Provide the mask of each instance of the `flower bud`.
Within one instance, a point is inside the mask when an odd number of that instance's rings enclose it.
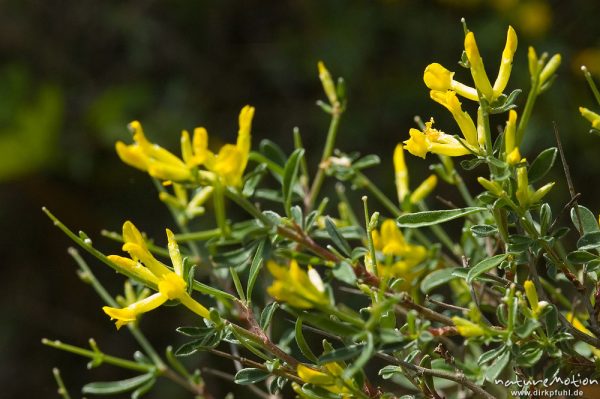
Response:
[[[466,35],[464,43],[465,49],[470,65],[471,73],[477,90],[490,102],[493,98],[493,89],[487,76],[475,39],[473,32],[470,32]]]
[[[560,65],[561,63],[561,54],[555,54],[546,64],[542,70],[540,75],[539,82],[540,86],[547,82],[554,74]]]
[[[433,191],[437,184],[437,176],[432,174],[417,187],[410,197],[410,203],[418,203],[424,199]]]
[[[336,90],[335,85],[331,76],[329,72],[322,61],[318,62],[319,77],[322,83],[323,88],[326,95],[329,101],[332,106],[338,103],[337,91]]]

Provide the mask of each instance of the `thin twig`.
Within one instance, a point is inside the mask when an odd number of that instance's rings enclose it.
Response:
[[[482,388],[471,381],[462,373],[453,373],[440,370],[435,370],[422,367],[396,358],[384,353],[378,352],[377,356],[389,362],[410,370],[422,375],[428,375],[456,382],[462,385],[470,390],[474,393],[486,399],[496,399],[495,397],[488,393]]]
[[[554,132],[563,168],[567,182],[570,195],[572,200],[576,197],[576,193],[574,187],[571,176],[569,166],[566,160],[563,149],[556,121],[553,121]],[[577,200],[575,200],[574,203],[577,217],[579,225],[578,231],[581,236],[583,233],[583,228],[582,221],[579,210]]]

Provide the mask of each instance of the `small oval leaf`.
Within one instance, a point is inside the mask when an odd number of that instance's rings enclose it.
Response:
[[[505,260],[508,254],[500,254],[483,260],[473,267],[469,269],[466,280],[467,283],[471,283],[475,278],[484,273],[498,266],[501,262]]]
[[[410,227],[412,228],[428,226],[439,224],[471,214],[478,212],[485,211],[487,208],[475,207],[468,207],[468,208],[444,210],[427,211],[407,214],[400,216],[397,220],[398,227]]]

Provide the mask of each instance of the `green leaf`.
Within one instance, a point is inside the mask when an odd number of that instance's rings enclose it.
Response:
[[[154,385],[156,381],[155,377],[145,384],[137,388],[131,395],[131,399],[138,399],[151,390]]]
[[[319,360],[318,359],[311,349],[307,343],[303,334],[302,327],[302,317],[298,317],[298,318],[295,324],[295,339],[298,346],[302,354],[309,360],[315,363]]]
[[[373,334],[369,332],[367,335],[367,342],[362,348],[360,352],[360,356],[354,361],[350,367],[345,369],[343,373],[343,378],[350,378],[360,371],[363,370],[366,365],[373,355],[375,348],[374,339]]]
[[[301,314],[305,321],[315,327],[334,334],[341,336],[350,336],[358,332],[358,329],[347,323],[331,319],[329,315],[316,313],[306,312],[302,312]]]
[[[586,251],[580,250],[576,251],[573,251],[567,255],[567,259],[570,263],[577,264],[584,264],[592,261],[598,259],[598,256]]]
[[[202,338],[214,332],[215,328],[211,327],[197,327],[180,327],[176,328],[176,331],[186,336],[193,338]]]
[[[467,207],[469,208],[442,210],[426,211],[402,215],[397,220],[398,227],[405,227],[414,228],[439,224],[471,214],[478,212],[485,211],[487,208],[475,207]]]
[[[549,171],[552,167],[556,159],[557,153],[557,148],[552,147],[543,151],[538,155],[529,168],[528,173],[528,178],[530,183],[534,183],[544,177]]]
[[[388,379],[392,378],[395,374],[402,374],[404,370],[400,367],[391,365],[388,365],[379,370],[378,374],[384,379]]]
[[[352,166],[355,170],[360,170],[374,166],[378,165],[381,161],[379,157],[379,156],[373,154],[369,154],[353,163]]]
[[[263,177],[264,177],[267,166],[264,164],[259,164],[252,172],[245,177],[243,186],[242,195],[245,197],[249,197],[253,195],[257,186],[260,182]]]
[[[271,160],[280,166],[284,166],[286,161],[286,157],[283,151],[277,144],[272,141],[267,139],[263,139],[259,145],[259,149],[262,154],[270,160]]]
[[[470,283],[476,278],[480,275],[498,266],[501,262],[505,260],[508,254],[500,254],[483,260],[473,267],[469,269],[466,280],[467,283]]]
[[[255,283],[257,279],[263,264],[263,254],[265,243],[265,241],[261,241],[258,246],[251,264],[247,285],[247,292],[246,296],[249,302],[253,298],[251,297]]]
[[[497,233],[498,231],[497,227],[491,225],[487,225],[484,224],[480,225],[475,225],[470,228],[470,231],[477,237],[488,237],[493,235]]]
[[[259,323],[262,329],[265,330],[267,329],[273,317],[275,311],[278,309],[279,305],[277,302],[273,302],[265,306],[265,307],[261,313],[260,317],[260,321]]]
[[[421,282],[420,287],[421,291],[426,294],[432,290],[440,286],[445,284],[449,281],[458,277],[452,274],[458,268],[447,268],[434,271],[426,275]]]
[[[553,305],[546,305],[551,308],[550,309],[546,314],[545,319],[546,323],[546,328],[548,336],[553,336],[557,329],[559,325],[558,314],[556,307]]]
[[[253,384],[264,380],[268,378],[270,374],[260,369],[254,368],[246,368],[240,370],[235,374],[234,381],[236,384],[245,385]]]
[[[579,205],[578,207],[579,213],[574,206],[571,210],[571,218],[573,223],[579,231],[583,231],[583,233],[589,233],[597,231],[600,231],[600,227],[598,226],[598,222],[594,214],[587,208],[583,206]],[[579,221],[579,215],[581,218],[581,223],[583,228],[580,228]]]
[[[332,272],[335,278],[346,283],[353,286],[356,282],[356,275],[352,267],[349,263],[345,261],[341,261],[340,263],[333,268]]]
[[[292,199],[293,190],[301,160],[304,153],[304,149],[300,148],[293,152],[288,160],[285,165],[282,186],[282,191],[284,202],[285,211],[288,216],[290,215],[290,211]]]
[[[510,361],[510,352],[507,350],[490,365],[487,369],[485,373],[485,379],[493,383],[494,381],[500,374]]]
[[[481,366],[482,365],[496,358],[503,352],[507,349],[506,348],[503,344],[502,346],[490,350],[480,355],[477,361],[477,364]]]
[[[466,160],[462,160],[460,163],[461,167],[466,170],[471,170],[475,168],[486,161],[485,160],[484,158],[478,158],[480,157]]]
[[[600,231],[593,231],[595,232],[590,232],[583,235],[577,242],[577,246],[579,250],[589,250],[594,249],[600,247]]]
[[[148,373],[131,378],[117,381],[105,382],[93,382],[85,385],[82,389],[82,393],[86,394],[107,395],[122,393],[133,390],[145,384],[154,379],[154,373]]]
[[[329,216],[325,217],[325,226],[328,233],[333,242],[339,250],[340,249],[346,256],[350,256],[351,250],[352,250],[349,244],[339,231]]]
[[[532,243],[532,239],[526,236],[522,235],[512,234],[509,238],[510,251],[519,252],[521,252],[527,250]]]
[[[236,297],[228,293],[212,287],[203,283],[194,280],[193,285],[194,290],[213,297],[227,300],[234,301],[238,299]]]

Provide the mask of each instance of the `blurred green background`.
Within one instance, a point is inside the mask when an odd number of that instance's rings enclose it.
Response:
[[[292,127],[299,126],[313,171],[318,160],[329,120],[313,103],[322,96],[315,63],[322,58],[334,75],[346,77],[350,103],[341,125],[338,148],[381,155],[383,163],[368,174],[393,196],[391,157],[394,144],[407,138],[414,114],[436,117],[440,127],[450,132],[455,126],[445,111],[430,100],[421,76],[426,64],[437,61],[457,71],[463,36],[460,17],[466,17],[470,28],[474,30],[490,75],[495,75],[508,24],[513,24],[520,37],[510,89],[528,87],[526,46],[564,55],[558,78],[551,91],[541,96],[521,152],[530,159],[541,149],[554,143],[552,121],[557,121],[582,202],[597,212],[599,208],[600,138],[588,134],[589,125],[578,115],[577,106],[584,105],[599,111],[578,67],[583,63],[600,79],[600,5],[598,1],[485,0],[391,1],[168,1],[71,1],[1,0],[0,5],[0,231],[3,286],[0,307],[0,383],[3,398],[56,397],[51,368],[58,365],[73,395],[85,382],[128,376],[107,366],[87,372],[84,360],[41,346],[42,336],[85,346],[87,338],[95,337],[101,348],[130,357],[133,342],[126,332],[119,333],[100,310],[101,302],[74,274],[75,265],[65,252],[70,243],[39,211],[44,204],[72,228],[86,230],[99,248],[114,253],[118,246],[99,236],[101,228],[116,230],[127,217],[149,233],[162,238],[164,227],[173,225],[147,176],[120,163],[113,148],[116,139],[129,140],[126,124],[133,119],[141,120],[150,139],[176,150],[181,129],[205,125],[213,141],[233,142],[237,129],[237,115],[242,105],[251,104],[257,107],[253,135],[255,147],[263,137],[279,143],[288,153],[292,148]],[[145,318],[143,327],[160,349],[172,341],[174,327],[186,321],[177,311],[162,309]],[[559,166],[554,168],[554,177],[559,183],[550,198],[557,210],[565,202],[566,188]],[[408,158],[414,185],[428,174],[428,161]],[[122,282],[97,262],[91,264],[116,294]],[[185,393],[167,383],[148,397],[186,397]],[[217,398],[226,395],[227,384],[209,378]],[[440,194],[455,199],[446,186],[440,185]],[[457,77],[468,83],[468,72],[461,70]],[[478,171],[466,175],[471,184]]]

